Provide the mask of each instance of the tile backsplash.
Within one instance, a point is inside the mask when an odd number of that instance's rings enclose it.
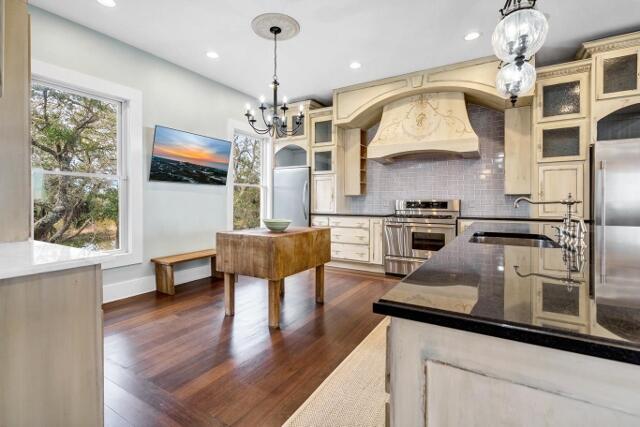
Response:
[[[372,160],[367,161],[367,195],[347,198],[347,212],[357,214],[379,214],[392,213],[394,201],[398,199],[461,199],[462,216],[519,217],[529,217],[529,208],[526,204],[515,210],[512,205],[516,197],[504,195],[504,113],[473,104],[468,104],[467,108],[471,124],[479,138],[481,158],[472,159],[460,159],[440,160],[432,159],[410,160],[399,160],[392,164],[384,165]]]

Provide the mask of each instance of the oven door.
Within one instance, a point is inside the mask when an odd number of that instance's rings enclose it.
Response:
[[[384,228],[384,252],[385,256],[399,257],[403,257],[404,243],[404,239],[403,224],[395,223],[385,223]]]
[[[433,253],[438,251],[455,238],[455,225],[441,224],[433,224],[429,225],[423,224],[406,224],[404,228],[404,252],[406,257],[416,258],[429,259]]]

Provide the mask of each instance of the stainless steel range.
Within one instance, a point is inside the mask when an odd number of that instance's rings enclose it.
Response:
[[[395,215],[385,218],[384,225],[385,272],[390,274],[407,275],[417,268],[435,252],[442,248],[456,237],[456,225],[460,212],[460,200],[439,201],[411,200],[396,200],[395,205]]]

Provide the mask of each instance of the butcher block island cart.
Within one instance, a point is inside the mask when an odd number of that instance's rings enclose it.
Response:
[[[279,328],[280,310],[280,295],[284,288],[284,278],[315,267],[316,303],[324,303],[324,264],[330,261],[330,228],[291,227],[284,232],[272,232],[266,229],[252,229],[217,233],[216,241],[217,259],[217,269],[224,273],[225,299],[225,312],[228,317],[234,315],[235,274],[250,276],[268,280],[269,294],[269,327]]]

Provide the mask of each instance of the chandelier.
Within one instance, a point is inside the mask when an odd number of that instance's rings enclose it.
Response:
[[[304,108],[301,104],[298,113],[292,117],[291,129],[287,123],[287,97],[283,98],[282,105],[278,106],[278,92],[279,82],[277,74],[277,47],[278,39],[287,40],[297,35],[300,29],[299,24],[292,18],[286,15],[274,13],[268,13],[257,16],[252,22],[252,27],[255,33],[264,38],[274,41],[274,68],[271,86],[273,93],[273,102],[270,108],[265,103],[266,99],[262,95],[259,100],[259,110],[263,125],[257,125],[256,113],[248,103],[245,107],[245,115],[249,124],[256,133],[263,135],[268,134],[272,137],[278,138],[295,135],[302,125],[304,117]]]
[[[536,70],[528,61],[538,52],[544,43],[549,29],[547,19],[542,13],[535,9],[536,0],[506,0],[504,7],[500,9],[501,19],[494,31],[492,38],[492,45],[495,54],[503,63],[496,79],[496,88],[500,94],[510,99],[511,103],[515,106],[518,96],[528,92],[533,88],[536,78]]]

